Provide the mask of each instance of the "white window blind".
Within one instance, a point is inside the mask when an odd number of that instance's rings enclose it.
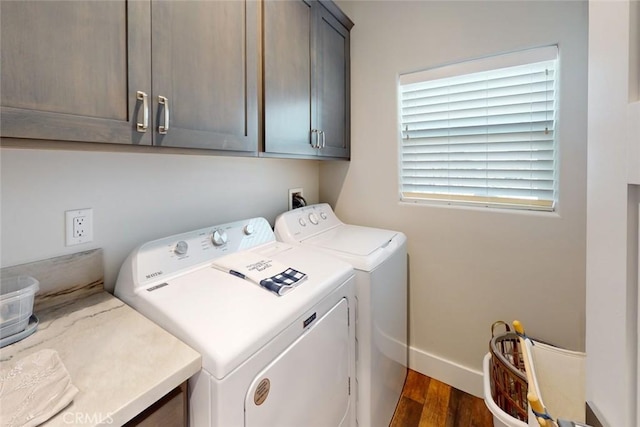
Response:
[[[555,142],[557,47],[553,46],[519,52],[400,76],[401,163],[400,168],[401,198],[405,201],[436,200],[454,203],[553,211],[556,201],[557,175],[556,146]]]

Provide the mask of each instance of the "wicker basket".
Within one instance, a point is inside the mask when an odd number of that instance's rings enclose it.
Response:
[[[525,370],[522,350],[516,333],[512,332],[508,324],[502,321],[498,321],[491,326],[492,338],[490,342],[491,362],[490,368],[491,382],[491,391],[494,402],[505,412],[511,416],[527,423],[528,418],[528,410],[527,393],[528,387]],[[506,332],[500,335],[495,335],[495,328],[499,325],[504,325]]]

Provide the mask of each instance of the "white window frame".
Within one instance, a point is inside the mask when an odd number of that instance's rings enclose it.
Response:
[[[398,83],[399,163],[398,168],[400,200],[404,202],[445,204],[544,211],[555,211],[558,193],[558,152],[557,135],[559,56],[557,45],[531,49],[399,75]],[[530,74],[532,83],[540,76],[547,81],[535,83],[544,89],[544,95],[539,93],[523,95],[529,102],[517,103],[517,114],[503,112],[515,105],[510,100],[504,108],[495,98],[487,97],[487,105],[467,107],[466,101],[455,106],[465,105],[464,109],[454,111],[452,99],[457,96],[492,91],[491,86],[500,79],[479,80],[489,72],[498,74],[528,68],[528,64],[542,64],[547,74]],[[481,83],[490,89],[467,90]],[[416,101],[406,100],[403,91],[408,91],[407,98],[415,95]],[[531,126],[528,131],[522,131],[527,123]],[[486,100],[478,97],[473,103]],[[466,78],[473,83],[460,82]],[[490,133],[495,129],[504,133]],[[406,107],[412,103],[420,106]]]

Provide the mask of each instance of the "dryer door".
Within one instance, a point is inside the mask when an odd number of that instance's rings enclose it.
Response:
[[[321,318],[255,377],[245,398],[245,427],[255,427],[345,426],[349,423],[350,404],[349,339],[347,300],[344,298]]]

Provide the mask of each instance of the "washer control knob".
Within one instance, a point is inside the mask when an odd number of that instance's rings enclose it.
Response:
[[[315,213],[310,213],[308,217],[309,220],[312,224],[317,225],[319,222],[318,218]]]
[[[218,229],[213,232],[212,239],[212,241],[215,246],[220,246],[226,244],[228,240],[228,237],[226,231],[219,229]]]
[[[304,227],[305,226],[307,225],[305,220],[303,220],[305,219],[301,217],[298,221],[300,225]]]
[[[253,225],[251,224],[246,224],[243,229],[243,233],[246,235],[250,235],[254,233],[255,231],[255,229]]]
[[[187,242],[183,241],[178,241],[174,249],[174,252],[178,255],[182,255],[186,254],[188,250],[188,246]]]
[[[324,220],[328,219],[327,218],[327,214],[323,211],[320,212],[320,217]]]

